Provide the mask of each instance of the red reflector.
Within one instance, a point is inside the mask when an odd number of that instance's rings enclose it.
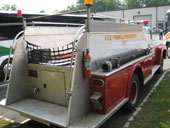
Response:
[[[98,87],[103,87],[104,85],[104,81],[99,79],[93,79],[92,82],[93,86]]]
[[[22,11],[21,10],[17,10],[17,14],[18,16],[22,16]]]
[[[148,24],[150,22],[146,20],[145,21],[144,19],[143,24]]]

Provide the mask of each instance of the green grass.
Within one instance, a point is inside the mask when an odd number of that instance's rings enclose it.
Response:
[[[135,117],[134,121],[131,123],[130,128],[170,128],[170,72],[160,84],[157,88],[155,92],[153,92],[153,93],[147,102],[142,109],[142,110],[137,117]]]
[[[0,128],[4,128],[9,127],[7,126],[11,123],[9,121],[5,121],[2,117],[2,119],[0,119]]]
[[[7,121],[2,118],[1,120],[0,118],[0,128],[32,128],[32,127],[24,125],[19,125],[16,123],[12,123],[9,121]]]

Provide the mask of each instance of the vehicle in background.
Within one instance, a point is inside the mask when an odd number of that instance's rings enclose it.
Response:
[[[10,62],[8,66],[7,65],[8,59],[10,48],[12,45],[14,40],[13,40],[18,33],[23,30],[23,22],[22,24],[23,18],[27,18],[32,17],[43,16],[47,14],[22,14],[20,9],[18,12],[10,11],[0,11],[0,80],[4,80],[6,70],[7,72],[8,70],[8,75],[11,68],[12,58],[12,54],[11,57]],[[13,55],[14,50],[13,48],[12,53]],[[8,68],[8,69],[5,68],[9,67]]]
[[[168,58],[170,58],[170,11],[169,9],[166,13],[166,20],[164,34],[165,35],[163,39],[163,44],[166,45],[167,53]]]
[[[166,13],[166,17],[165,22],[166,20],[165,27],[165,33],[166,33],[170,32],[170,8]]]

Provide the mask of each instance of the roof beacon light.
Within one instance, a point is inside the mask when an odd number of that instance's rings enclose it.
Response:
[[[92,6],[93,4],[93,0],[85,0],[84,2],[86,6]]]
[[[20,18],[22,15],[22,11],[21,10],[17,10],[17,14]]]

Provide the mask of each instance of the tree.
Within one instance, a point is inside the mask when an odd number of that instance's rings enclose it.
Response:
[[[11,11],[16,11],[17,10],[17,6],[14,4],[15,5],[11,5],[10,8]]]
[[[168,0],[149,0],[151,2],[151,6],[157,6],[170,4],[170,1]],[[147,1],[147,0],[143,0],[146,1]],[[146,6],[148,6],[147,4]]]
[[[0,10],[11,11],[16,11],[17,10],[17,6],[14,4],[15,5],[10,5],[6,4],[0,8]]]
[[[76,7],[77,7],[78,10],[85,9],[86,8],[84,4],[84,0],[78,0],[77,3]]]
[[[93,6],[91,7],[91,11],[94,12],[108,11],[117,10],[124,8],[124,9],[135,8],[148,7],[164,5],[170,4],[170,0],[124,0],[124,2],[122,5],[122,0],[93,0],[94,2]],[[86,9],[86,6],[84,4],[84,0],[77,0],[77,4],[76,5],[72,5],[67,7],[67,10],[60,11],[63,12],[74,11],[79,10]]]
[[[143,0],[142,3],[143,1],[142,5],[143,3],[143,7],[149,7],[154,6],[153,1],[151,0]]]
[[[116,10],[121,9],[121,2],[118,0],[106,0],[104,1],[105,5],[105,11],[107,11],[110,10],[108,11],[112,10]]]
[[[56,10],[54,10],[55,15],[56,14],[60,13],[60,10],[59,12],[56,8]]]
[[[41,10],[40,13],[45,13],[45,11],[43,10]]]
[[[94,0],[94,3],[92,7],[91,6],[91,11],[94,12],[107,11],[120,9],[121,7],[120,1],[118,0]],[[84,0],[78,0],[76,5],[74,5],[68,6],[67,10],[61,11],[63,12],[70,11],[74,11],[79,10],[86,9],[86,6],[84,4]]]
[[[125,4],[124,8],[126,9],[130,8],[134,8],[147,7],[158,6],[170,4],[170,1],[168,0],[125,0]]]
[[[142,0],[125,0],[125,8],[124,6],[125,9],[134,8],[138,8],[143,7],[143,3]]]

